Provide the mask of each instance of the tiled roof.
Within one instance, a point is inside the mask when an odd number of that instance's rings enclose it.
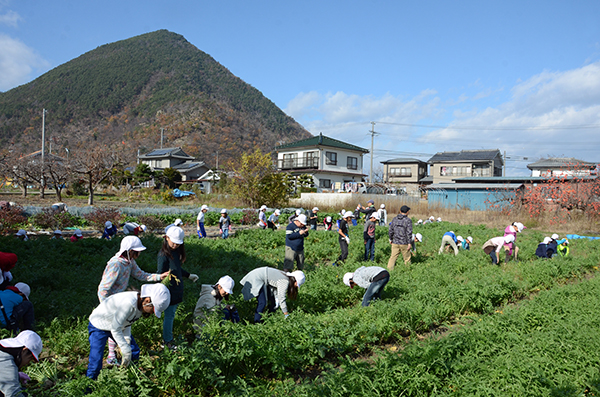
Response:
[[[533,163],[527,165],[527,168],[532,169],[542,169],[544,170],[558,168],[575,168],[579,167],[594,168],[598,165],[596,163],[586,162],[578,159],[572,158],[553,158],[541,159]]]
[[[418,159],[412,158],[395,158],[397,159],[393,159],[380,162],[382,164],[396,164],[415,163],[425,163],[427,162]]]
[[[167,148],[155,149],[148,153],[138,157],[142,159],[158,157],[159,158],[172,157],[176,156],[178,157],[193,158],[188,155],[183,151],[181,147],[177,147],[173,148]]]
[[[482,161],[480,160],[489,161],[494,160],[498,156],[502,159],[500,152],[497,148],[492,150],[464,150],[452,152],[440,152],[436,153],[433,157],[428,160],[428,163],[435,163],[453,161]]]
[[[365,153],[369,153],[369,150],[350,144],[320,134],[316,136],[287,144],[280,145],[275,147],[275,150],[278,151],[284,149],[298,148],[303,147],[320,146],[324,146],[357,151]]]

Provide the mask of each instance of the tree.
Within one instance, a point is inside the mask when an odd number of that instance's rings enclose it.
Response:
[[[164,169],[162,173],[159,178],[162,183],[166,185],[170,188],[172,189],[176,187],[177,187],[177,182],[181,182],[182,180],[182,176],[179,171],[173,168],[169,167],[169,168]]]
[[[153,178],[154,174],[149,165],[144,163],[139,163],[136,167],[136,168],[133,174],[135,184],[136,183],[137,184],[149,181]]]
[[[258,148],[251,154],[243,153],[238,163],[233,165],[234,176],[230,182],[233,194],[241,200],[253,207],[263,204],[274,206],[284,203],[287,197],[287,187],[284,176],[278,175],[272,161],[270,153],[265,154]]]
[[[44,169],[46,176],[45,181],[51,184],[55,191],[58,201],[62,201],[62,190],[65,186],[71,175],[68,165],[65,160],[59,157],[50,155],[45,165]]]
[[[86,182],[88,189],[88,205],[93,205],[95,188],[107,178],[111,175],[113,168],[120,163],[118,156],[106,146],[92,147],[87,146],[72,150],[70,166],[71,171],[81,176]]]

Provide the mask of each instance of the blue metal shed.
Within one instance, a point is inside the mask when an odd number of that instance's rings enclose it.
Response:
[[[452,209],[486,210],[502,208],[510,204],[511,199],[523,188],[524,184],[514,183],[499,184],[487,183],[449,183],[445,184],[433,184],[428,187],[428,202],[430,206],[434,206]]]

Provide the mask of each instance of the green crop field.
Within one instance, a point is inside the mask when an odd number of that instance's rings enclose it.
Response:
[[[43,359],[25,370],[32,378],[27,391],[33,396],[80,396],[88,386],[96,396],[187,396],[199,395],[252,396],[474,396],[592,396],[600,393],[600,278],[596,277],[600,260],[599,241],[572,240],[570,256],[538,261],[533,252],[545,235],[528,229],[518,237],[521,261],[495,266],[479,247],[489,238],[503,235],[500,230],[446,223],[414,226],[425,237],[410,267],[405,267],[399,260],[381,299],[365,309],[360,304],[364,289],[350,289],[342,283],[343,274],[365,264],[363,258],[362,224],[351,229],[350,257],[341,267],[330,266],[339,254],[336,232],[312,231],[305,244],[307,282],[300,288],[298,299],[291,302],[292,313],[286,320],[280,311],[267,317],[263,324],[251,324],[256,301],[243,302],[238,283],[229,302],[237,305],[243,323],[223,323],[215,315],[197,339],[192,330],[192,315],[201,283],[212,284],[227,273],[237,282],[249,271],[259,266],[283,267],[285,231],[242,230],[229,240],[186,238],[187,270],[200,276],[197,284],[184,279],[185,295],[174,322],[178,351],[160,350],[162,322],[154,317],[137,321],[131,329],[142,350],[141,360],[127,369],[105,368],[96,382],[85,377],[89,347],[87,339],[87,318],[98,302],[96,291],[106,263],[118,250],[119,242],[88,238],[76,243],[39,238],[25,243],[9,237],[0,237],[0,251],[17,253],[19,261],[13,272],[15,280],[29,283],[40,334],[44,342]],[[449,230],[476,239],[470,251],[461,251],[459,255],[437,254],[443,233]],[[154,272],[161,238],[151,236],[142,238],[147,248],[137,262],[146,271]],[[390,252],[386,228],[377,228],[376,265],[386,267]],[[131,279],[130,286],[139,287],[140,283]],[[8,333],[0,329],[0,338]]]

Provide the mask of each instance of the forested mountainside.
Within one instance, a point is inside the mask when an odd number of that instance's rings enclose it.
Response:
[[[235,76],[225,67],[187,41],[183,36],[165,30],[161,30],[101,46],[50,71],[29,83],[0,94],[0,144],[3,148],[12,147],[24,153],[39,150],[41,144],[42,108],[46,108],[46,136],[56,152],[82,144],[118,145],[125,158],[132,162],[138,150],[144,153],[160,145],[160,130],[164,127],[165,147],[182,146],[187,153],[213,165],[218,150],[220,164],[258,146],[268,152],[280,141],[290,142],[312,136],[309,132],[282,111],[258,90]]]

